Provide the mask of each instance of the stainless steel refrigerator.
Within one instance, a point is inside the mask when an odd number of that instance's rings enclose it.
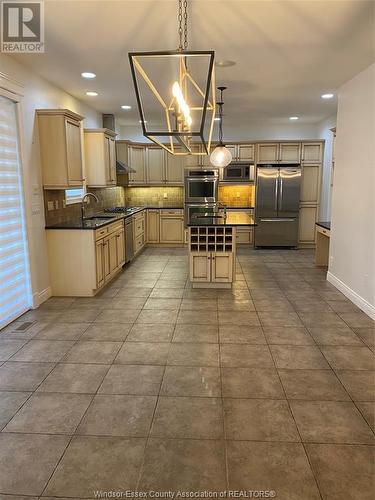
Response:
[[[255,229],[255,247],[295,247],[298,245],[300,188],[301,178],[301,169],[300,165],[288,165],[273,164],[269,165],[261,165],[257,166],[256,195],[256,212],[255,212],[257,227]]]

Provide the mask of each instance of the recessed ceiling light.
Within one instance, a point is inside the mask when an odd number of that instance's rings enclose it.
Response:
[[[96,74],[92,72],[82,72],[81,75],[83,78],[88,79],[92,79],[96,77]]]
[[[131,108],[131,106],[129,105],[121,105],[121,108],[125,110],[130,110]]]
[[[86,94],[88,96],[98,96],[98,93],[94,91],[87,91]]]
[[[216,61],[215,64],[218,67],[230,67],[235,65],[236,63],[235,61],[231,60],[218,60],[220,61]]]
[[[289,120],[297,120],[300,118],[297,116],[293,116],[289,117]]]
[[[327,94],[322,94],[321,97],[323,99],[330,99],[334,97],[334,94],[332,93],[325,93]]]

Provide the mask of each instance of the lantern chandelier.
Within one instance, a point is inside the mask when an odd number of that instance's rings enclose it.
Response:
[[[219,108],[219,142],[213,151],[210,156],[210,160],[211,164],[217,167],[222,168],[226,167],[232,160],[232,155],[230,151],[223,142],[223,107],[224,103],[223,98],[223,91],[228,87],[222,86],[217,88],[220,92],[220,100],[217,104]]]
[[[144,52],[132,52],[128,54],[143,135],[173,155],[205,155],[210,154],[216,107],[215,98],[214,51],[188,51],[187,6],[187,0],[178,0],[178,23],[179,45],[178,49],[174,51]]]

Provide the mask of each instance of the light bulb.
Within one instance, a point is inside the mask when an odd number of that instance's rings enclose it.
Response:
[[[175,81],[172,87],[172,93],[176,100],[179,107],[180,112],[182,112],[184,119],[185,126],[186,126],[190,127],[192,123],[192,119],[190,115],[190,109],[183,96],[180,85],[177,81]]]
[[[210,156],[210,160],[211,164],[217,167],[222,168],[226,167],[232,160],[232,155],[230,151],[224,146],[217,146],[213,151]]]

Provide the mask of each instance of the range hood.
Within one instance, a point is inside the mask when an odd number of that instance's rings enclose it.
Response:
[[[136,171],[128,165],[127,165],[123,162],[119,160],[116,160],[116,173],[122,175],[130,173],[135,173]]]

